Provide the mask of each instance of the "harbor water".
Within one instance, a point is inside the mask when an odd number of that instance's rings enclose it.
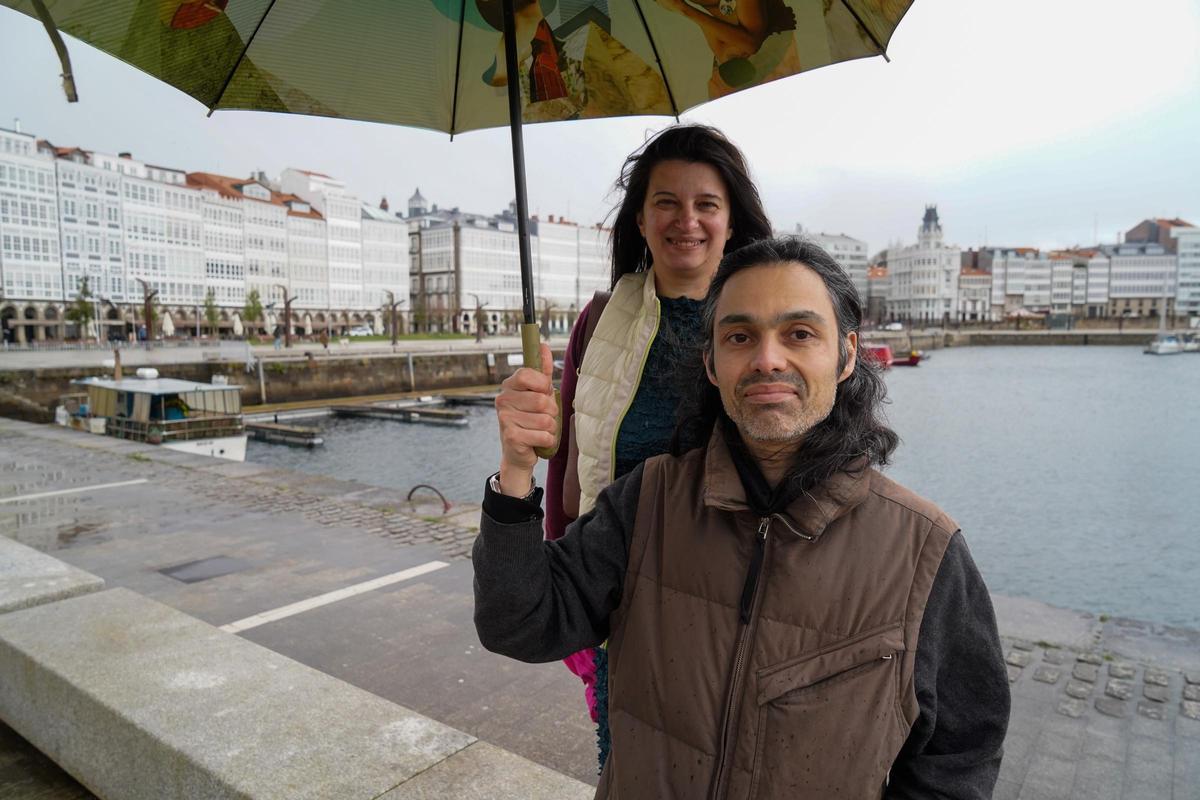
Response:
[[[940,350],[919,368],[895,368],[887,374],[890,401],[885,414],[903,441],[886,474],[941,505],[960,525],[990,588],[997,593],[1030,597],[1053,605],[1200,629],[1200,354],[1153,358],[1132,347],[989,347]],[[427,427],[386,421],[324,420],[325,447],[310,451],[250,442],[247,460],[405,490],[418,484],[432,484],[452,500],[479,502],[486,476],[497,467],[499,451],[493,410],[473,408],[466,428]]]

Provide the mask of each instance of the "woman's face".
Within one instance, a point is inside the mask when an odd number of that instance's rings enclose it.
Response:
[[[660,274],[668,272],[682,278],[703,274],[709,277],[714,273],[722,257],[725,245],[732,234],[730,201],[725,183],[716,169],[707,163],[668,160],[656,164],[651,170],[646,195],[637,219],[639,229],[651,252],[655,270]]]

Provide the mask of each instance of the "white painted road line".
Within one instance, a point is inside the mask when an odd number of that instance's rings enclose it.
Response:
[[[147,483],[149,479],[137,479],[133,480],[58,490],[5,498],[0,498],[0,504],[33,500],[47,497],[106,489]]]
[[[330,592],[272,610],[264,612],[221,626],[220,630],[230,633],[236,633],[367,592],[426,574],[448,566],[448,562],[432,561],[427,563],[398,572]]]

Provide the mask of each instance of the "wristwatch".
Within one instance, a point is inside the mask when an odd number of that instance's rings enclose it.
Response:
[[[489,487],[495,493],[500,494],[504,494],[501,488],[499,480],[499,471],[489,478]],[[536,477],[532,475],[530,476],[531,484],[529,492],[521,498],[513,498],[527,501],[531,501],[537,488]]]

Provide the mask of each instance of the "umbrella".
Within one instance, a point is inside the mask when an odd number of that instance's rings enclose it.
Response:
[[[175,332],[175,326],[171,314],[168,312],[163,315],[161,330],[163,336],[168,338],[174,336]]]
[[[707,101],[787,76],[845,60],[882,54],[912,0],[703,0],[484,0],[183,0],[0,0],[0,4],[37,18],[45,25],[63,64],[64,87],[72,98],[75,83],[60,30],[111,54],[191,95],[209,108],[266,110],[391,123],[457,133],[507,124],[511,129],[524,319],[522,334],[526,363],[539,363],[524,172],[523,123],[633,115],[675,115]]]

